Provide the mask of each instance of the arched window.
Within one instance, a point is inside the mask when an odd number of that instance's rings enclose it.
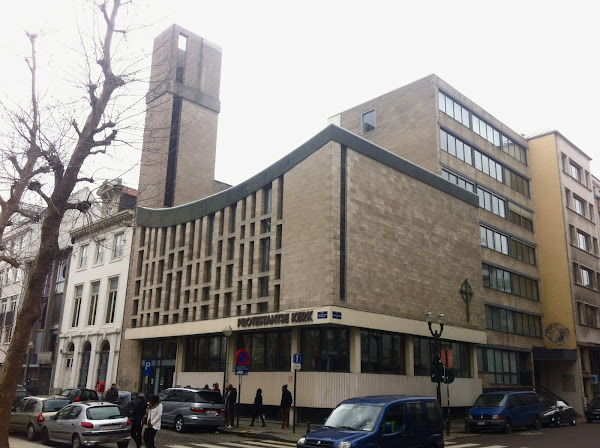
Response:
[[[69,369],[73,366],[73,360],[75,348],[74,342],[70,342],[67,346],[65,355],[66,357],[66,368]]]
[[[79,379],[78,387],[85,388],[87,385],[88,374],[90,361],[91,349],[91,344],[88,340],[83,346],[82,356],[82,360]]]
[[[98,371],[98,382],[106,382],[107,371],[109,358],[110,347],[110,343],[106,340],[102,342],[99,360]]]

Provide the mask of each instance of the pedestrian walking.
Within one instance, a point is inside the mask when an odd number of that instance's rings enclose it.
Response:
[[[262,389],[258,387],[254,401],[253,413],[252,420],[250,426],[254,426],[254,421],[258,416],[262,422],[262,426],[264,427],[266,426],[265,419],[263,413],[262,393]]]
[[[147,427],[145,430],[143,439],[147,448],[155,448],[155,444],[154,442],[156,434],[161,428],[161,422],[163,407],[157,395],[151,395],[149,398],[149,406],[147,412]]]
[[[133,409],[131,417],[131,429],[130,431],[132,438],[136,444],[137,448],[140,448],[142,445],[142,426],[144,418],[145,417],[148,405],[146,398],[144,394],[139,394],[137,402],[133,403]]]
[[[280,405],[281,411],[282,420],[282,424],[281,429],[289,429],[289,420],[290,408],[292,404],[292,397],[291,393],[287,390],[287,385],[282,385],[282,396]]]
[[[112,403],[117,403],[118,399],[118,391],[116,383],[112,383],[111,388],[106,392],[105,397],[105,401]]]
[[[234,426],[235,412],[235,408],[237,400],[237,391],[230,383],[226,389],[225,402],[226,420],[226,424],[228,428],[233,428]]]
[[[214,383],[213,385],[213,389],[211,390],[215,391],[218,391],[220,393],[219,385],[218,383]]]

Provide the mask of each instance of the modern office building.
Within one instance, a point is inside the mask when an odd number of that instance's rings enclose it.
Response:
[[[483,286],[480,299],[484,305],[487,342],[477,348],[477,367],[484,389],[534,387],[534,347],[543,346],[542,306],[536,248],[535,220],[528,141],[435,75],[431,75],[334,116],[330,121],[435,173],[478,196],[478,208],[474,213],[479,226],[481,278],[476,283]]]
[[[544,347],[535,350],[537,360],[536,371],[540,383],[547,386],[570,402],[580,413],[584,395],[591,399],[600,392],[597,384],[592,384],[592,375],[600,374],[600,331],[598,311],[600,304],[600,265],[598,241],[598,188],[590,171],[590,157],[559,132],[549,131],[529,138],[531,169],[535,181],[533,185],[534,203],[538,223],[536,227],[539,245],[538,258],[540,263],[541,285],[544,292],[543,310],[545,323],[544,332]]]
[[[240,400],[251,404],[256,388],[262,388],[266,405],[279,405],[282,384],[293,383],[292,354],[302,355],[301,371],[297,374],[296,403],[307,418],[336,406],[339,401],[350,396],[394,391],[435,395],[435,384],[431,382],[431,353],[437,351],[424,317],[428,311],[446,316],[442,348],[452,348],[456,381],[449,387],[453,406],[469,406],[481,391],[477,346],[487,347],[489,335],[485,330],[486,300],[492,302],[498,292],[497,279],[501,273],[507,286],[521,261],[507,256],[507,271],[499,270],[501,253],[491,250],[482,269],[478,188],[468,190],[455,179],[441,177],[442,170],[425,169],[360,136],[332,125],[273,165],[243,183],[203,199],[169,208],[138,207],[121,357],[133,361],[119,364],[118,378],[132,382],[133,388],[156,392],[170,386],[234,383],[235,351],[243,348],[251,354]],[[493,372],[510,384],[522,369],[531,371],[531,340],[518,335],[500,332],[493,346],[478,355],[507,360],[507,369]],[[178,132],[187,135],[201,123],[184,117],[190,100],[183,97]],[[185,31],[187,59],[196,60],[201,47],[189,43],[202,39]],[[490,211],[488,227],[498,230],[497,219],[528,235],[532,232]],[[519,308],[536,317],[538,301],[509,295],[511,300],[528,302]],[[197,82],[186,76],[164,81],[182,91]],[[497,214],[501,198],[491,188],[483,200]],[[213,173],[213,158],[197,159],[196,173]],[[156,43],[177,52],[178,33],[170,32],[171,43]],[[532,275],[525,277],[523,294],[534,294]],[[190,159],[193,145],[178,148],[178,157]],[[483,287],[483,271],[492,276],[494,289]],[[152,182],[161,186],[168,177],[166,171],[161,177],[154,172]],[[505,196],[518,198],[519,193],[502,184]],[[525,323],[535,340],[536,319]],[[521,315],[496,298],[511,316]],[[433,139],[439,147],[440,131],[435,129]],[[149,184],[142,170],[139,185]],[[433,120],[438,115],[434,90]],[[538,272],[529,263],[521,271]],[[506,218],[510,208],[502,201]],[[200,64],[197,76],[207,69]]]

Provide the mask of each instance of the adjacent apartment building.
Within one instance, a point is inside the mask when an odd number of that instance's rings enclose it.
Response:
[[[539,246],[538,255],[540,263],[541,285],[544,292],[543,310],[545,323],[544,330],[544,346],[534,351],[539,360],[536,371],[540,384],[549,385],[573,404],[581,404],[583,397],[593,398],[600,392],[597,384],[592,384],[592,376],[600,373],[600,331],[598,311],[600,304],[600,257],[598,241],[598,186],[590,172],[590,157],[558,131],[550,131],[529,138],[532,175],[536,179],[533,187],[534,203],[538,224],[536,228]]]
[[[117,381],[116,371],[119,358],[119,351],[133,231],[132,224],[138,191],[122,185],[119,179],[111,182],[106,182],[97,190],[101,201],[88,212],[86,222],[70,231],[72,250],[68,266],[68,278],[57,346],[58,350],[56,365],[61,374],[54,377],[53,387],[56,391],[69,387],[95,388],[100,383],[107,385]],[[132,385],[121,382],[121,389],[127,389]]]

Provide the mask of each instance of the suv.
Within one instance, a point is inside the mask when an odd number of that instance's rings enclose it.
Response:
[[[67,388],[62,391],[57,397],[61,397],[69,399],[73,402],[88,401],[100,401],[97,394],[94,390],[82,388]]]
[[[470,410],[465,422],[465,428],[466,432],[477,432],[490,429],[501,430],[506,433],[510,433],[514,427],[520,427],[529,426],[539,430],[542,424],[541,413],[541,402],[535,391],[523,391],[519,392],[507,391],[505,392],[492,392],[481,394],[477,399],[474,405]]]
[[[309,433],[297,441],[297,448],[318,447],[341,447],[364,448],[376,446],[400,448],[410,447],[415,448],[420,447],[443,448],[443,424],[441,410],[436,398],[430,397],[398,395],[383,395],[348,399],[342,402],[335,408],[327,419],[323,427]]]
[[[216,431],[219,425],[225,425],[225,413],[223,397],[220,392],[205,389],[189,388],[168,388],[158,394],[163,406],[163,410],[161,422],[162,425],[172,426],[178,432],[182,432],[185,428],[206,426],[211,430]]]

